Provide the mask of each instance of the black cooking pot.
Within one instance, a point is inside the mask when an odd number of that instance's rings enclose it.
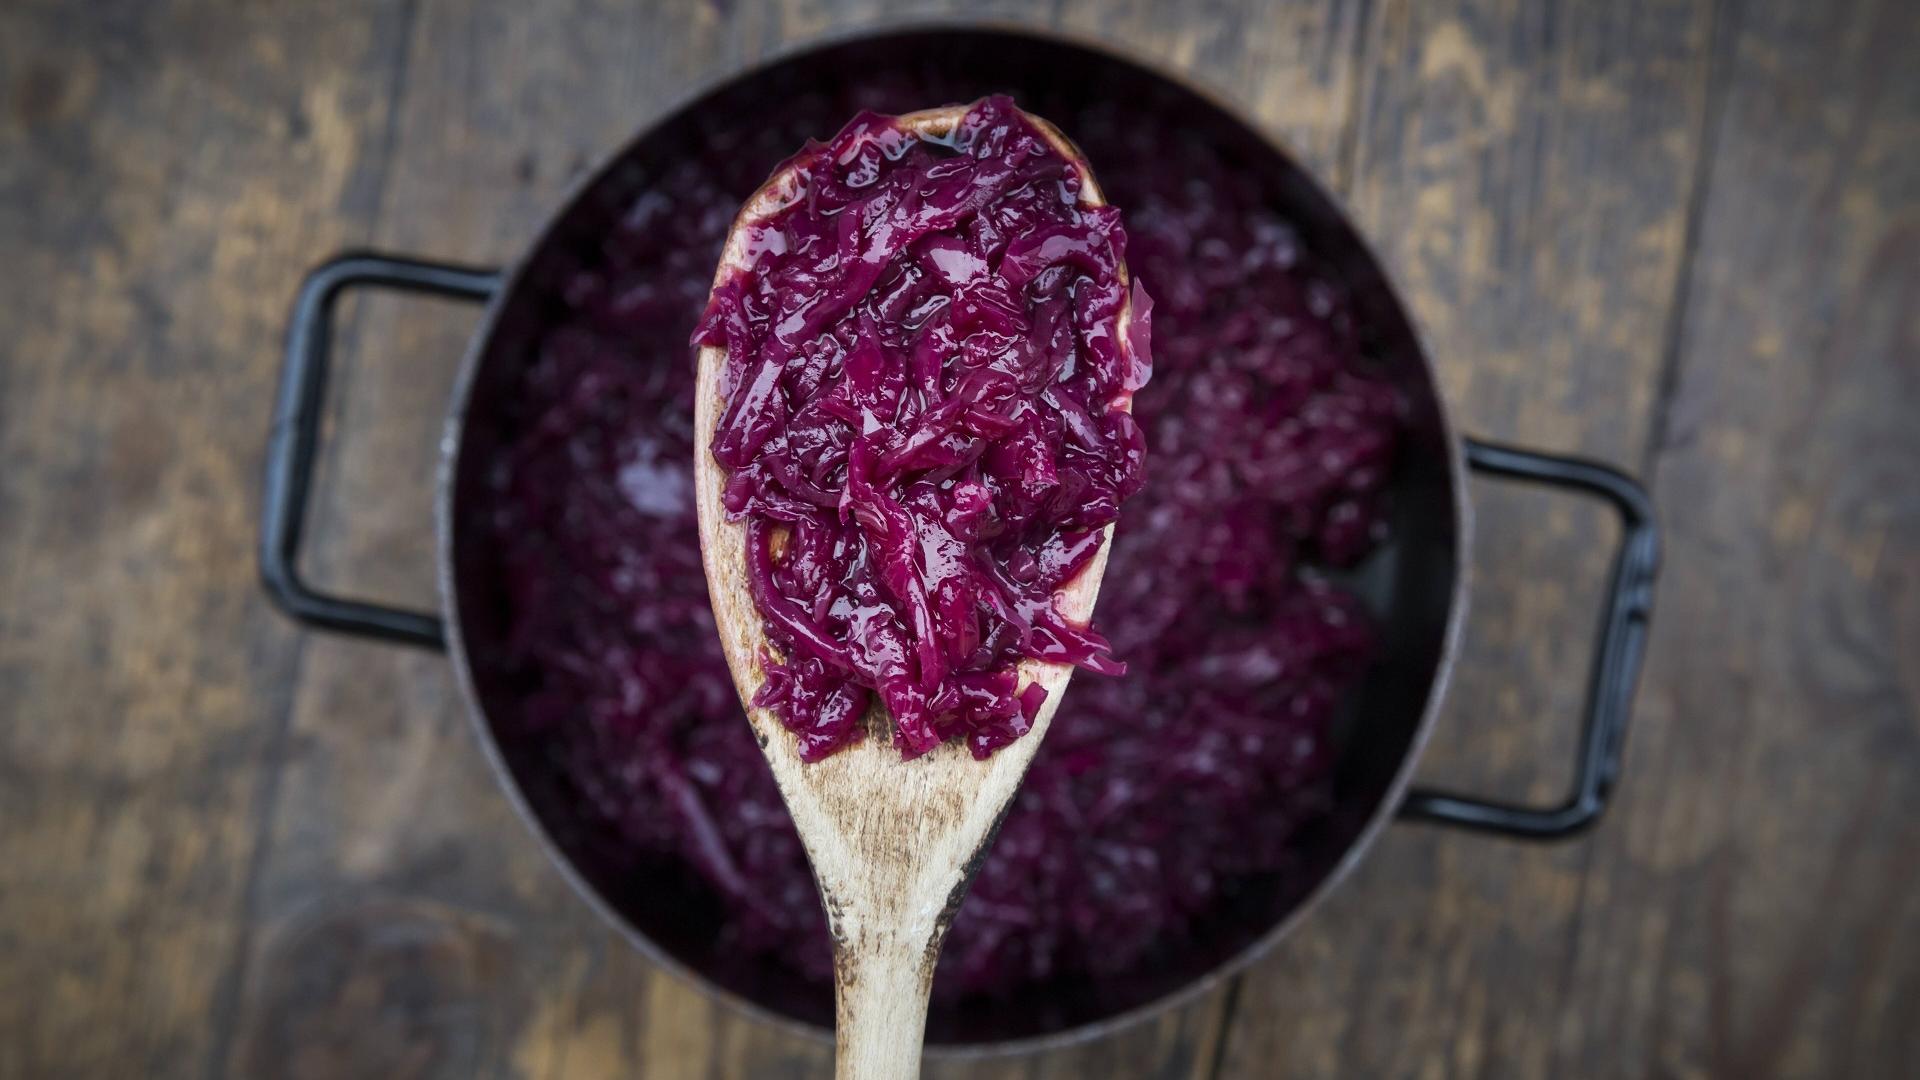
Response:
[[[499,408],[553,304],[540,269],[544,258],[601,237],[658,168],[713,132],[754,124],[755,106],[854,73],[935,72],[947,84],[1047,101],[1162,101],[1259,183],[1313,251],[1348,283],[1381,362],[1412,404],[1412,420],[1392,483],[1391,540],[1354,584],[1383,624],[1380,657],[1354,691],[1339,732],[1333,813],[1297,836],[1298,865],[1283,878],[1251,884],[1197,934],[1183,956],[1122,985],[1047,984],[995,1005],[933,1006],[928,1030],[935,1049],[1018,1050],[1090,1037],[1198,993],[1270,948],[1355,863],[1381,828],[1396,817],[1533,840],[1567,837],[1597,819],[1615,779],[1646,632],[1659,548],[1649,500],[1635,481],[1604,465],[1456,438],[1421,339],[1375,257],[1332,199],[1279,146],[1224,105],[1162,74],[1098,48],[1023,30],[939,27],[893,30],[811,47],[731,78],[646,128],[577,187],[519,261],[506,270],[473,269],[365,253],[337,258],[309,275],[295,305],[268,453],[260,560],[267,590],[290,615],[312,626],[449,651],[483,746],[509,796],[577,890],[639,949],[725,1001],[777,1023],[823,1034],[831,1012],[823,990],[777,971],[721,965],[712,952],[717,904],[682,866],[637,875],[577,841],[540,755],[502,738],[496,724],[507,691],[485,659],[502,649],[498,575],[485,537],[462,526],[497,437]],[[1406,787],[1447,685],[1467,601],[1468,469],[1604,499],[1625,524],[1601,618],[1573,790],[1558,806],[1537,809]],[[416,613],[317,594],[300,579],[297,564],[326,376],[332,310],[345,289],[375,287],[471,299],[488,305],[451,395],[437,497],[441,614]]]

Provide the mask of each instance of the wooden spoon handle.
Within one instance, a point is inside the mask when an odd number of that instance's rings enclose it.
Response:
[[[836,1080],[911,1080],[919,1076],[923,1039],[937,943],[913,939],[914,935],[876,929],[870,934],[837,947],[835,961],[836,1003]]]

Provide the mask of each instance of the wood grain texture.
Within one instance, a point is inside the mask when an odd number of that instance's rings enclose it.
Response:
[[[296,634],[259,599],[251,562],[253,493],[286,306],[301,271],[332,249],[360,242],[475,262],[502,261],[525,243],[568,179],[689,86],[795,41],[880,19],[953,12],[1063,26],[1201,76],[1286,138],[1349,199],[1430,328],[1443,382],[1468,429],[1616,459],[1652,473],[1671,541],[1649,669],[1616,810],[1589,840],[1550,850],[1396,828],[1343,890],[1243,984],[1094,1045],[1017,1060],[931,1063],[935,1077],[1440,1075],[1887,1076],[1910,1074],[1920,1005],[1916,733],[1920,609],[1915,272],[1920,226],[1914,6],[1901,0],[1638,0],[1613,4],[1382,0],[961,2],[497,0],[394,0],[241,6],[182,0],[125,5],[0,4],[0,551],[0,1075],[825,1077],[827,1047],[739,1018],[638,958],[566,891],[487,774],[440,658]],[[1600,513],[1479,485],[1476,610],[1464,665],[1424,778],[1489,792],[1547,798],[1564,779],[1606,533]],[[474,316],[464,309],[381,299],[349,306],[310,555],[315,580],[368,596],[430,604],[429,475],[446,386]]]
[[[179,2],[163,6],[9,3],[0,8],[0,485],[0,1076],[201,1075],[231,1004],[230,963],[245,935],[244,897],[276,750],[272,718],[283,710],[299,637],[262,605],[252,563],[257,468],[288,299],[313,253],[364,239],[384,167],[396,19],[384,3],[235,12],[226,4]]]
[[[1894,0],[1815,6],[1764,0],[1743,5],[1720,36],[1724,99],[1678,339],[1681,362],[1659,434],[1656,492],[1668,519],[1672,568],[1654,633],[1640,725],[1628,763],[1632,796],[1596,838],[1569,980],[1581,993],[1557,1028],[1557,1062],[1593,1062],[1586,1075],[1708,1075],[1736,1077],[1912,1077],[1920,1046],[1920,650],[1920,79],[1920,8]]]
[[[1543,4],[1467,1],[1377,3],[1366,26],[1350,202],[1427,330],[1440,380],[1464,431],[1637,466],[1651,429],[1672,310],[1682,279],[1689,198],[1701,165],[1709,70],[1710,9],[1694,2]],[[1541,848],[1409,826],[1390,829],[1351,883],[1247,979],[1227,1046],[1225,1076],[1551,1075],[1559,1017],[1581,1003],[1569,975],[1591,848],[1582,842]],[[1420,782],[1550,804],[1566,792],[1605,565],[1617,533],[1604,510],[1578,500],[1480,482],[1473,484],[1474,576],[1462,658],[1419,777]],[[1640,791],[1638,776],[1626,775],[1622,799]]]

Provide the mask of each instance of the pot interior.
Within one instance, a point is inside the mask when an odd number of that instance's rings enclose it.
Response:
[[[928,1023],[933,1044],[997,1043],[1046,1036],[1107,1021],[1173,995],[1269,940],[1295,910],[1326,885],[1368,828],[1392,811],[1386,804],[1416,749],[1439,671],[1455,592],[1460,528],[1445,424],[1425,356],[1375,261],[1329,197],[1273,143],[1202,95],[1129,61],[1059,40],[996,30],[904,30],[820,47],[746,73],[649,128],[597,173],[557,215],[513,276],[472,363],[449,492],[454,616],[479,706],[507,771],[543,833],[626,930],[712,983],[778,1015],[816,1026],[831,1026],[831,1000],[816,986],[772,965],[725,963],[715,949],[724,911],[702,879],[677,861],[637,859],[583,815],[550,754],[512,715],[525,708],[525,678],[499,659],[511,652],[508,585],[513,575],[478,522],[489,469],[509,429],[510,400],[572,269],[676,161],[730,140],[745,147],[770,103],[818,99],[825,115],[848,116],[859,106],[901,112],[931,104],[928,87],[941,88],[943,101],[1009,91],[1024,107],[1061,119],[1094,107],[1146,102],[1209,142],[1296,227],[1303,245],[1346,281],[1372,356],[1402,392],[1410,410],[1389,491],[1389,539],[1341,582],[1361,596],[1380,626],[1377,658],[1346,700],[1336,728],[1332,810],[1292,837],[1290,870],[1247,882],[1207,916],[1180,949],[1123,978],[1051,980],[1000,999],[935,1004]],[[668,348],[659,363],[687,363],[687,351]]]

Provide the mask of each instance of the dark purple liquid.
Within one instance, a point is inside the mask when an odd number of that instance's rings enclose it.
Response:
[[[1154,378],[1134,402],[1154,454],[1150,477],[1118,529],[1099,609],[1125,677],[1076,680],[948,936],[935,992],[995,994],[1052,975],[1125,976],[1180,942],[1253,876],[1287,869],[1289,839],[1328,807],[1332,713],[1371,655],[1371,627],[1357,600],[1318,579],[1315,568],[1350,564],[1381,539],[1378,499],[1392,461],[1403,405],[1361,354],[1343,286],[1325,274],[1249,184],[1173,118],[1111,107],[1065,114],[1038,106],[1085,149],[1110,200],[1127,212],[1130,268],[1154,290]],[[660,175],[562,285],[564,314],[544,334],[513,395],[484,520],[502,554],[512,631],[503,662],[529,690],[497,716],[503,731],[541,749],[601,831],[622,847],[682,858],[710,883],[727,913],[718,951],[742,962],[780,963],[824,985],[831,971],[823,918],[802,851],[734,696],[707,605],[691,502],[692,371],[686,342],[703,307],[720,243],[739,204],[795,145],[830,133],[861,106],[897,109],[951,98],[937,87],[799,98],[770,106]]]
[[[971,105],[941,142],[922,138],[882,113],[862,112],[827,143],[810,145],[780,169],[782,210],[743,228],[744,262],[716,286],[694,341],[726,350],[712,457],[726,470],[725,511],[744,526],[746,577],[769,644],[754,705],[771,710],[797,738],[801,759],[814,762],[861,738],[873,699],[885,704],[898,752],[912,758],[956,738],[981,759],[1030,731],[1047,691],[1037,684],[1018,689],[1016,665],[1029,658],[1122,675],[1102,636],[1061,616],[1053,596],[1095,558],[1120,506],[1144,481],[1145,441],[1125,406],[1149,377],[1147,301],[1135,283],[1137,321],[1121,334],[1128,293],[1119,209],[1081,206],[1082,174],[1004,95]]]

